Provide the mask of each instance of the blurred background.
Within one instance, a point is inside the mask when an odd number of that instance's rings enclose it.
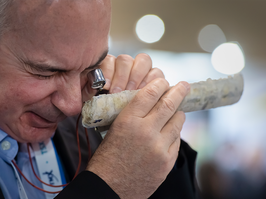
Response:
[[[197,180],[202,193],[202,198],[243,199],[266,199],[266,64],[266,1],[262,0],[123,0],[112,0],[112,22],[109,42],[110,46],[110,53],[116,56],[120,54],[128,54],[134,57],[139,53],[144,52],[149,54],[153,61],[153,66],[161,69],[172,86],[182,80],[190,83],[205,80],[209,78],[216,79],[240,72],[244,75],[244,92],[239,102],[233,105],[200,112],[186,113],[187,119],[182,132],[182,138],[189,143],[192,148],[198,152],[196,167]]]

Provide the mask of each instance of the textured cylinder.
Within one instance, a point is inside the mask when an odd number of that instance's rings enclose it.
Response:
[[[233,104],[239,101],[239,100],[242,95],[244,85],[243,78],[242,74],[238,74],[225,78],[214,80],[208,79],[208,80],[190,84],[191,88],[189,93],[184,99],[177,110],[180,111],[189,112],[214,108]],[[83,117],[82,122],[83,126],[90,128],[91,127],[105,126],[110,125],[121,111],[133,98],[139,90],[133,91],[123,91],[119,93],[103,95],[95,96],[90,100],[85,103],[82,110],[82,115]]]

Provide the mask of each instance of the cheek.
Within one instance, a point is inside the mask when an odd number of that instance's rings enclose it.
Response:
[[[40,93],[39,89],[38,84],[33,85],[35,84],[30,83],[30,81],[25,81],[17,80],[15,81],[8,81],[2,82],[1,91],[1,92],[5,94],[0,96],[0,105],[1,103],[0,110],[1,119],[6,118],[13,120],[14,120],[14,117],[18,117],[22,112],[24,112],[26,107],[36,102],[40,99]]]
[[[26,78],[17,81],[10,86],[10,88],[7,92],[10,99],[11,98],[19,104],[22,103],[25,105],[29,105],[47,97],[48,96],[53,92],[52,90],[51,83],[48,82],[50,81],[27,78]]]

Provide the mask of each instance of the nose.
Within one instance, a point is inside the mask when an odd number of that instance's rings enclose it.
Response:
[[[52,98],[51,99],[53,104],[62,112],[67,116],[72,116],[76,115],[80,113],[82,108],[82,97],[81,90],[80,79],[81,78],[78,77],[74,78],[67,78],[69,79],[62,81],[64,82],[57,83],[57,90],[52,94]]]

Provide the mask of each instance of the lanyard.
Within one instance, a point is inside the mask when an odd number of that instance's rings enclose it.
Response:
[[[28,199],[27,195],[24,188],[19,175],[16,168],[15,167],[11,161],[11,166],[12,166],[16,176],[17,180],[18,189],[19,193],[20,199]]]
[[[54,148],[51,139],[38,143],[36,143],[32,144],[32,148],[35,156],[36,162],[38,168],[40,179],[45,182],[52,185],[61,185],[62,183],[60,172]],[[46,186],[48,185],[42,184],[43,188],[44,189],[48,191],[58,191],[62,190],[62,187],[57,187],[57,188]],[[45,193],[45,195],[46,199],[52,199],[58,194],[53,194]]]

